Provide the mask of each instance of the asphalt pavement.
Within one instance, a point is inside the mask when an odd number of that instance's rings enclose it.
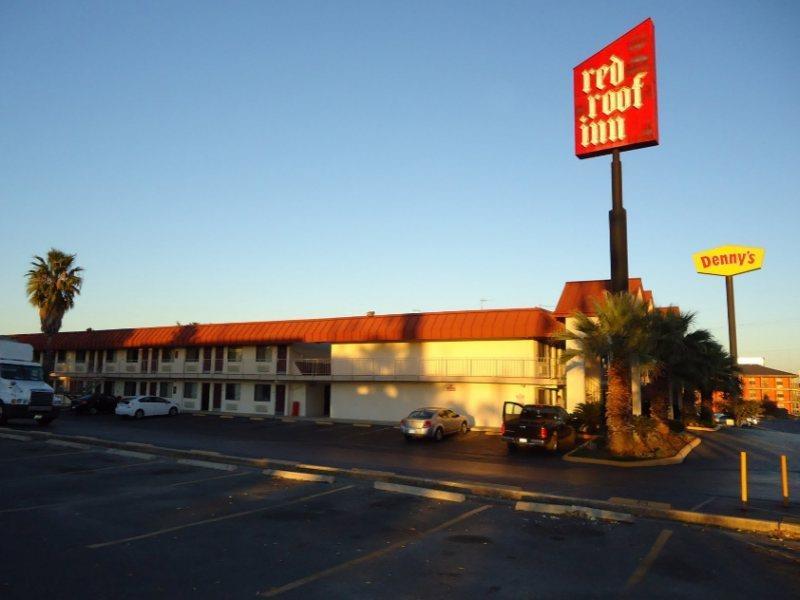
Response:
[[[614,497],[668,503],[674,508],[768,519],[786,518],[800,521],[800,421],[765,422],[764,426],[750,429],[726,428],[716,432],[696,432],[703,440],[682,465],[633,469],[571,463],[561,460],[561,456],[536,450],[510,455],[498,436],[479,432],[453,436],[438,444],[427,441],[407,442],[393,426],[356,427],[350,424],[321,425],[311,421],[286,422],[275,419],[221,418],[215,415],[153,418],[140,421],[124,420],[111,415],[79,416],[66,414],[49,427],[56,434],[95,436],[120,441],[131,441],[184,449],[200,449],[248,457],[261,457],[297,461],[335,467],[384,470],[407,475],[518,486],[528,491],[604,500]],[[740,509],[739,451],[748,452],[750,505],[746,513]],[[788,456],[791,505],[782,507],[779,472],[779,455]],[[37,428],[31,423],[16,421],[11,427],[22,431]]]
[[[254,598],[424,598],[457,597],[521,598],[606,597],[663,598],[754,597],[795,598],[800,587],[800,544],[643,519],[628,524],[518,512],[509,506],[470,500],[459,504],[379,491],[363,481],[344,480],[331,483],[285,482],[244,467],[228,472],[138,452],[123,452],[37,439],[14,439],[0,436],[2,559],[0,563],[0,598]]]

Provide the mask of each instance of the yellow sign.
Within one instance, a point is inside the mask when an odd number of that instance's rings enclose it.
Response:
[[[727,245],[699,252],[692,254],[697,273],[724,276],[732,276],[759,269],[762,267],[765,252],[762,248]]]

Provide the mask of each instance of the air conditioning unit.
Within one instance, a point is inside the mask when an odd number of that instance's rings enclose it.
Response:
[[[172,365],[162,365],[161,368],[161,372],[170,373],[172,369],[171,366]]]
[[[186,365],[185,366],[185,371],[194,373],[198,372],[198,366],[195,364],[188,364]]]
[[[126,369],[125,367],[126,372],[132,372],[130,373],[136,372],[136,366],[134,365],[126,365]]]
[[[256,365],[256,370],[259,372],[265,373],[270,371],[270,367],[267,365],[260,364]]]
[[[197,407],[195,401],[191,400],[184,400],[183,403],[183,407],[186,409],[193,410]]]
[[[234,412],[238,411],[239,407],[238,408],[238,403],[229,402],[225,402],[225,411],[230,412]]]
[[[267,413],[268,411],[268,406],[267,406],[263,404],[257,404],[255,407],[255,412],[260,413]]]
[[[229,364],[228,367],[228,372],[238,373],[242,370],[241,369],[239,365],[233,365]]]

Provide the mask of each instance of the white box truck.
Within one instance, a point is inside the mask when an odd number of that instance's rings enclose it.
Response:
[[[44,381],[42,365],[33,361],[33,349],[31,345],[17,342],[13,340],[0,338],[0,424],[4,424],[10,418],[32,418],[42,425],[46,425],[58,416],[60,402],[54,402],[54,390]]]

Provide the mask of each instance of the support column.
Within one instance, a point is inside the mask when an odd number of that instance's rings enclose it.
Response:
[[[611,293],[626,292],[629,288],[628,282],[629,278],[627,240],[627,219],[626,212],[623,206],[622,185],[622,169],[619,150],[615,149],[612,154],[611,172],[612,188],[612,209],[609,213],[610,247],[611,279]]]

